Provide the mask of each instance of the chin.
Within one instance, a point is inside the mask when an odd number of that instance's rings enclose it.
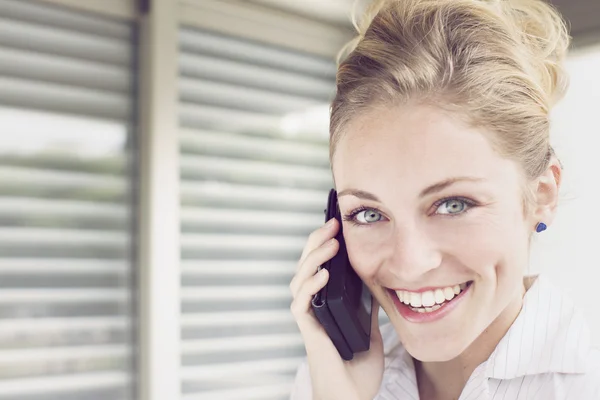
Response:
[[[476,332],[472,330],[467,332],[464,328],[463,323],[456,327],[448,326],[421,326],[416,329],[412,326],[396,316],[391,321],[403,346],[412,357],[422,362],[443,362],[452,360],[459,356],[475,341],[478,336]]]

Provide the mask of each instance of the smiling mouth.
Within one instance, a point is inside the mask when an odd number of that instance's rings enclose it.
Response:
[[[414,312],[421,313],[430,313],[438,310],[447,305],[469,287],[473,281],[469,281],[458,285],[419,292],[413,292],[402,290],[388,290],[391,292],[395,293],[401,303],[405,305]]]

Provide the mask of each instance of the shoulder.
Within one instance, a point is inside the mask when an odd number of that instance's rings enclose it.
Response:
[[[600,400],[600,348],[591,348],[586,363],[585,373],[579,375],[579,379],[575,379],[580,381],[578,386],[585,390],[585,393],[589,393],[589,397],[578,397],[580,398]]]
[[[569,400],[573,399],[590,400],[600,400],[600,349],[591,349],[587,359],[585,371],[578,373],[552,373],[537,375],[531,377],[532,384],[538,388],[536,392],[539,395],[534,398]]]
[[[565,384],[566,399],[600,400],[600,349],[594,348],[596,349],[591,349],[587,362],[585,373],[576,375],[568,375],[563,377]]]
[[[587,362],[586,369],[586,375],[588,379],[596,380],[600,391],[600,347],[595,347],[591,349]]]

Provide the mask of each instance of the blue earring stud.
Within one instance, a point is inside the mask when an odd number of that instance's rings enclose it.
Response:
[[[536,227],[536,232],[540,233],[541,232],[545,231],[547,229],[547,225],[545,223],[541,222],[539,222]]]

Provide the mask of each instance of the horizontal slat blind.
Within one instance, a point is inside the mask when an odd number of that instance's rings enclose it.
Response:
[[[133,26],[127,24],[25,0],[0,0],[0,185],[0,399],[35,399],[87,400],[128,399],[132,397],[131,251],[130,162],[129,154],[132,120],[132,80]]]
[[[323,211],[328,190],[332,185],[328,162],[328,104],[334,89],[335,66],[333,61],[206,32],[183,28],[180,33],[180,126],[182,213],[182,388],[184,399],[239,400],[271,400],[288,398],[293,376],[304,353],[302,341],[289,310],[290,296],[288,286],[308,234],[323,222]]]

